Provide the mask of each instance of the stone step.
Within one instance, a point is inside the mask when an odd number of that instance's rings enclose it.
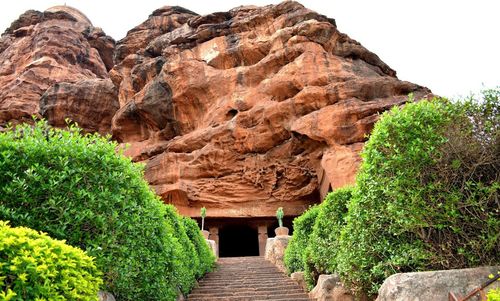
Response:
[[[262,300],[289,301],[309,301],[307,294],[293,281],[277,269],[274,265],[267,261],[262,257],[235,257],[231,258],[220,258],[218,262],[216,270],[199,281],[198,285],[187,298],[188,301],[256,301]]]
[[[227,286],[236,287],[248,287],[249,284],[265,287],[271,286],[274,287],[284,287],[291,286],[293,287],[297,285],[293,282],[280,279],[281,280],[275,281],[236,281],[232,282],[210,281],[200,281],[198,284],[199,287],[229,287]]]
[[[259,278],[263,279],[272,278],[278,278],[283,276],[275,273],[261,274],[251,274],[251,273],[243,276],[246,279],[252,279]],[[242,276],[235,273],[236,274],[226,275],[210,275],[204,278],[207,279],[236,279],[235,277],[239,278],[242,277]]]
[[[264,286],[275,284],[275,285],[282,284],[284,285],[289,284],[295,284],[291,281],[293,280],[288,280],[278,278],[274,279],[265,279],[267,280],[261,279],[263,280],[255,279],[250,279],[228,280],[216,280],[218,279],[204,280],[199,282],[199,286],[206,285],[222,285],[226,286],[231,285],[238,285],[259,284],[262,286],[266,285]]]
[[[258,291],[259,292],[279,292],[279,293],[295,291],[298,292],[302,292],[302,288],[292,287],[284,287],[280,288],[268,287],[257,288],[251,287],[241,287],[236,290],[239,292],[254,292]],[[192,290],[191,294],[221,293],[225,293],[227,292],[231,293],[235,291],[234,288],[225,288],[219,287],[215,288],[209,287],[199,287]]]
[[[283,276],[279,277],[266,277],[258,278],[260,277],[250,278],[243,278],[239,279],[227,278],[218,278],[214,277],[214,278],[203,279],[200,283],[211,283],[216,282],[225,283],[236,282],[234,283],[251,282],[256,282],[254,281],[263,282],[280,281],[292,283],[291,280],[284,279],[282,278]]]
[[[273,301],[311,301],[304,293],[300,294],[275,296],[213,296],[193,297],[195,298],[188,297],[187,301],[256,301],[260,300]]]
[[[281,291],[279,292],[268,291],[252,290],[236,290],[238,291],[214,292],[201,293],[199,292],[194,292],[190,294],[190,298],[211,297],[223,297],[227,296],[228,297],[232,296],[239,297],[248,296],[257,297],[280,296],[286,295],[291,296],[295,295],[298,296],[303,296],[304,292],[300,290],[289,291],[285,293]]]

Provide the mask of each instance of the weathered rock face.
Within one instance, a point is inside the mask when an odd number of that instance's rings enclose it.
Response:
[[[317,203],[330,187],[338,187],[352,182],[359,163],[359,152],[381,111],[406,103],[408,92],[420,98],[430,93],[428,89],[397,79],[393,70],[360,44],[337,30],[334,20],[309,10],[296,2],[288,1],[280,4],[261,7],[239,7],[227,12],[201,16],[180,7],[165,7],[155,11],[147,20],[132,30],[116,46],[113,65],[111,58],[112,40],[91,26],[85,16],[59,9],[43,13],[28,12],[12,25],[0,42],[0,120],[18,119],[40,111],[54,124],[59,125],[68,115],[90,131],[112,132],[114,138],[131,146],[125,152],[135,160],[146,163],[146,178],[165,201],[176,205],[183,214],[197,216],[201,207],[207,207],[212,217],[274,216],[277,207],[283,207],[287,215],[300,215],[311,203]],[[51,38],[52,30],[63,36],[59,40]],[[63,24],[71,24],[72,28],[60,33]],[[117,91],[109,86],[108,74]],[[113,115],[111,127],[108,120]]]
[[[334,21],[307,9],[295,2],[284,2],[278,5],[262,7],[239,7],[228,12],[201,16],[176,8],[162,8],[161,14],[155,13],[117,45],[117,49],[134,49],[135,53],[124,51],[117,52],[117,64],[110,73],[113,80],[120,88],[119,96],[121,107],[113,120],[112,133],[118,140],[132,144],[126,152],[136,160],[147,162],[146,177],[156,190],[166,201],[174,203],[184,214],[197,215],[201,206],[209,207],[211,216],[273,216],[276,208],[282,206],[288,214],[300,214],[309,204],[318,202],[321,183],[317,173],[326,174],[323,180],[337,187],[352,182],[359,162],[358,154],[379,113],[395,105],[403,104],[409,92],[421,97],[430,92],[426,89],[397,79],[394,72],[373,53],[337,30]],[[166,30],[156,30],[151,26],[157,22],[168,25]]]
[[[112,68],[112,57],[114,46],[114,41],[103,33],[101,29],[93,27],[89,20],[79,11],[65,6],[50,7],[46,12],[28,11],[20,16],[4,33],[0,39],[0,125],[10,121],[15,122],[30,120],[32,115],[39,115],[40,99],[47,89],[56,84],[63,83],[72,83],[92,79],[102,79],[109,78],[107,67]],[[59,120],[74,116],[74,114],[65,115],[64,110],[58,110],[59,115],[53,114],[46,116],[51,123],[55,117],[54,125],[61,125]],[[82,115],[77,119],[82,120],[94,117]],[[100,125],[89,127],[99,130]],[[95,89],[94,95],[102,93]],[[106,113],[113,115],[117,108],[112,112]],[[106,130],[109,131],[109,121]],[[103,110],[109,109],[103,106]]]
[[[56,83],[43,94],[40,99],[40,114],[49,120],[52,125],[60,127],[66,126],[66,119],[77,122],[79,127],[88,132],[98,132],[102,134],[109,134],[111,122],[115,112],[119,109],[119,105],[117,97],[117,90],[110,79],[88,79],[73,83]]]

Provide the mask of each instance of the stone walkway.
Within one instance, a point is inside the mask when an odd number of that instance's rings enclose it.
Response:
[[[187,301],[241,301],[274,300],[279,301],[309,301],[307,294],[293,281],[288,277],[282,273],[273,265],[262,257],[231,257],[229,258],[219,258],[217,265],[217,269],[199,281],[199,285],[192,292],[188,297]]]

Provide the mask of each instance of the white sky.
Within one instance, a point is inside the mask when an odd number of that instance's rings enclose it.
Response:
[[[362,43],[365,47],[374,52],[392,68],[397,71],[398,77],[430,88],[434,93],[444,96],[453,97],[479,91],[482,86],[493,87],[500,85],[500,0],[425,0],[413,1],[391,0],[300,0],[307,7],[336,20],[339,30]],[[236,6],[249,4],[262,5],[279,3],[280,1],[266,0],[191,1],[147,0],[140,1],[66,0],[57,1],[48,0],[16,0],[3,2],[0,12],[0,33],[22,13],[28,9],[44,10],[49,7],[66,3],[82,11],[98,27],[117,40],[125,36],[127,31],[145,20],[153,10],[165,5],[180,5],[199,14],[206,14],[218,11],[226,11]]]

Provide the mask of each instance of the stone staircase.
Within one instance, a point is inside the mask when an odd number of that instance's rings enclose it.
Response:
[[[262,257],[231,257],[227,258],[220,258],[215,271],[206,275],[204,278],[200,280],[198,285],[187,298],[188,301],[255,301],[259,300],[294,301],[309,301],[307,294],[293,281],[281,272],[272,264]]]

